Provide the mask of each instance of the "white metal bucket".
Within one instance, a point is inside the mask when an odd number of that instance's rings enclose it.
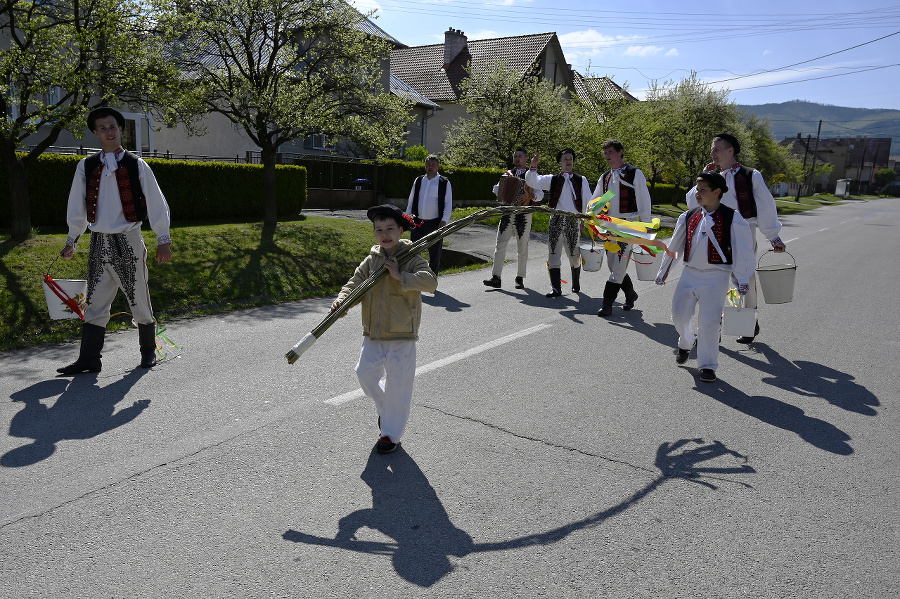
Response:
[[[655,280],[662,262],[663,252],[658,253],[654,256],[639,249],[635,249],[631,255],[632,259],[635,263],[637,278],[642,281],[651,281]]]
[[[590,272],[600,271],[606,251],[602,246],[595,246],[587,244],[580,245],[583,269]]]
[[[723,334],[727,335],[752,337],[755,335],[756,319],[756,309],[725,306],[723,316]]]
[[[60,299],[48,285],[46,280],[42,280],[42,284],[48,309],[49,315],[51,319],[80,319],[79,315],[72,310],[67,304]],[[54,279],[67,297],[76,301],[83,314],[87,286],[87,280]]]
[[[797,265],[792,255],[788,253],[795,264],[779,264],[762,266],[758,265],[756,272],[765,303],[772,304],[788,303],[792,302]],[[772,249],[762,255],[764,255],[772,251]]]

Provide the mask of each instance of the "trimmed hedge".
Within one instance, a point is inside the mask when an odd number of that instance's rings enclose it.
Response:
[[[672,205],[685,202],[685,196],[688,190],[678,185],[657,183],[651,192],[651,197],[653,205]]]
[[[451,180],[453,199],[469,201],[483,201],[487,203],[496,203],[496,198],[491,190],[505,171],[498,169],[460,167],[449,167],[442,165],[441,174]],[[425,172],[424,162],[408,162],[392,159],[381,161],[383,175],[379,182],[378,191],[388,198],[408,198],[414,179]]]
[[[263,166],[258,165],[155,159],[145,159],[152,169],[169,205],[173,218],[178,221],[243,219],[257,221],[263,218]],[[64,226],[67,202],[77,164],[84,156],[44,154],[29,168],[28,178],[32,226]],[[293,216],[299,214],[307,199],[305,167],[278,165],[276,171],[278,216]],[[9,228],[11,212],[7,172],[0,168],[0,228]]]

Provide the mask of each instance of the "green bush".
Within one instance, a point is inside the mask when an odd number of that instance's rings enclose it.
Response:
[[[654,205],[674,205],[685,202],[685,196],[688,190],[678,185],[657,183],[651,191],[651,200]]]
[[[505,171],[498,169],[459,167],[455,168],[443,167],[441,173],[451,181],[453,198],[457,200],[484,202],[488,204],[497,201],[491,190]],[[392,159],[381,162],[383,175],[379,182],[378,191],[388,198],[408,198],[415,178],[425,173],[424,162],[408,162]]]
[[[225,220],[236,219],[261,220],[263,215],[263,167],[258,165],[155,159],[147,159],[169,204],[173,219],[182,220]],[[77,164],[82,156],[44,154],[28,169],[30,212],[33,226],[64,226],[67,202]],[[277,165],[276,170],[276,185],[279,216],[289,216],[299,214],[307,199],[305,167]],[[7,172],[0,168],[0,228],[9,228],[11,213]]]

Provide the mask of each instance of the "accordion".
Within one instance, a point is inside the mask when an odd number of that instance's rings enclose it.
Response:
[[[526,184],[524,180],[509,174],[503,174],[500,178],[497,196],[498,202],[504,205],[511,205],[526,206],[531,204],[535,198],[534,190]]]

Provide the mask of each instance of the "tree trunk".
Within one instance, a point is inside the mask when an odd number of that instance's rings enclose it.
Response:
[[[264,179],[263,192],[264,190],[263,205],[263,222],[264,228],[269,228],[274,229],[277,225],[277,205],[275,180],[276,162],[276,150],[273,146],[266,148],[261,148],[261,158],[264,169],[263,173]]]
[[[20,240],[28,238],[31,232],[30,205],[25,164],[18,158],[14,150],[10,152],[2,152],[4,165],[7,171],[11,213],[11,234],[13,239]]]

